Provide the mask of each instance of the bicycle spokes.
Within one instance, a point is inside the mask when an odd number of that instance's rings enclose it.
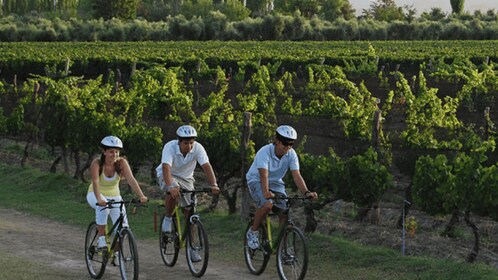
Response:
[[[187,262],[192,275],[198,277],[202,276],[205,272],[207,267],[209,254],[208,245],[207,234],[202,224],[199,220],[195,220],[195,222],[191,225],[190,229],[190,234],[187,235],[186,245],[186,252]]]
[[[307,271],[308,257],[307,247],[306,246],[304,236],[298,228],[293,227],[287,230],[279,244],[277,255],[277,270],[281,279],[303,279]]]
[[[101,250],[97,249],[98,229],[96,223],[91,223],[87,230],[85,241],[85,260],[88,271],[91,277],[96,279],[101,277],[104,273],[107,261],[107,250]]]

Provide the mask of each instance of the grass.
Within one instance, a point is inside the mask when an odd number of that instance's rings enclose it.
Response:
[[[307,235],[310,254],[310,261],[307,279],[323,279],[325,274],[330,279],[466,279],[498,279],[498,270],[490,266],[429,258],[401,256],[400,252],[386,248],[361,245],[339,237],[333,237],[316,234]],[[0,205],[46,217],[84,229],[94,218],[94,213],[87,204],[86,199],[87,183],[80,182],[62,174],[48,174],[29,167],[25,168],[9,165],[0,165]],[[202,218],[209,235],[211,257],[224,263],[236,265],[246,270],[242,253],[242,241],[246,223],[240,219],[240,215],[228,215],[221,209],[211,213],[203,213]],[[157,234],[153,226],[153,217],[160,200],[151,200],[148,208],[141,208],[135,215],[129,214],[130,225],[138,239],[157,239]],[[23,267],[28,266],[41,269],[0,251],[0,263],[2,267],[10,269],[18,265]],[[271,257],[267,270],[274,271],[275,257]],[[28,270],[21,279],[29,279],[30,271]],[[54,280],[59,276],[54,275]]]
[[[2,271],[0,275],[0,279],[4,276],[11,275],[15,275],[15,279],[20,280],[27,280],[40,279],[40,271],[43,271],[43,279],[59,280],[63,280],[67,279],[67,275],[61,271],[55,270],[45,267],[43,267],[33,262],[31,262],[1,250],[0,251],[0,266],[2,267]]]

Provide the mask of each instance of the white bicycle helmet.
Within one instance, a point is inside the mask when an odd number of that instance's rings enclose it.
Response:
[[[104,147],[111,148],[117,148],[121,149],[123,148],[123,144],[121,140],[118,137],[114,136],[107,136],[102,139],[100,144]]]
[[[193,138],[197,137],[197,133],[194,127],[193,127],[189,125],[183,125],[178,128],[176,133],[178,137],[183,138]]]
[[[297,133],[295,129],[288,125],[280,125],[276,130],[277,135],[292,140],[296,140],[297,138]]]

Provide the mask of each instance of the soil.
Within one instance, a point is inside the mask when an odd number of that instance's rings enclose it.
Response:
[[[84,233],[80,228],[70,226],[50,220],[32,216],[10,209],[0,208],[0,252],[20,258],[30,263],[34,263],[51,271],[51,274],[62,274],[67,279],[91,279],[87,271],[83,253]],[[185,254],[181,251],[177,264],[173,267],[166,267],[160,258],[156,240],[140,240],[138,244],[140,263],[140,279],[198,279],[191,275],[185,261]],[[257,277],[253,275],[243,266],[235,266],[218,262],[211,258],[206,273],[201,279],[273,279],[277,276],[270,271]],[[119,268],[108,264],[103,279],[121,279]],[[44,272],[40,271],[39,279],[51,279],[52,277],[44,277]],[[9,279],[4,277],[0,270],[0,279]]]

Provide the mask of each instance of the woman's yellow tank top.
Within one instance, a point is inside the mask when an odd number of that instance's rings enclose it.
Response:
[[[106,177],[103,171],[99,177],[99,184],[100,188],[99,189],[101,193],[105,196],[119,196],[120,194],[119,186],[120,178],[120,177],[116,172],[112,178]],[[91,183],[89,187],[88,192],[93,192],[93,183]]]

